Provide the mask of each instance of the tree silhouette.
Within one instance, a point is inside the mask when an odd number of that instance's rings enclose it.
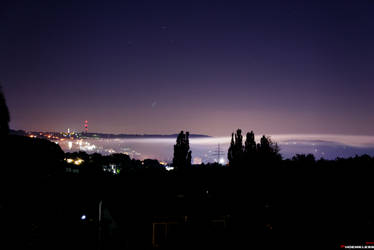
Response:
[[[255,137],[253,131],[246,133],[246,138],[244,150],[245,158],[248,161],[254,160],[254,159],[256,156],[257,149],[256,146]]]
[[[174,146],[173,166],[177,169],[183,169],[189,166],[191,166],[191,153],[189,145],[189,132],[184,133],[184,131],[181,131],[178,136],[177,139],[176,143]]]
[[[266,161],[281,160],[282,157],[281,156],[279,153],[279,148],[277,144],[278,143],[273,143],[270,137],[265,137],[267,136],[263,135],[260,140],[260,142],[261,143],[257,144],[257,149],[259,156],[262,159],[260,160]]]
[[[230,146],[228,150],[228,158],[230,166],[237,166],[241,164],[243,160],[243,138],[241,133],[242,133],[241,129],[237,129],[236,134],[232,133],[232,136]]]
[[[9,131],[9,125],[10,117],[7,105],[6,104],[5,98],[1,88],[1,85],[0,87],[0,137],[2,137],[8,135]]]
[[[263,135],[260,140],[260,144],[257,145],[258,151],[261,154],[266,154],[270,153],[272,149],[271,150],[270,143],[269,138],[268,138],[264,135]]]
[[[243,139],[242,136],[242,132],[239,128],[234,135],[232,132],[231,142],[228,151],[228,157],[230,166],[239,166],[244,164],[265,162],[267,163],[283,159],[279,153],[279,148],[277,144],[272,142],[270,138],[263,135],[261,139],[259,144],[256,145],[255,138],[253,131],[247,133],[244,148],[242,143]]]
[[[292,157],[292,161],[304,166],[309,166],[315,164],[316,160],[315,161],[315,156],[312,154],[304,155],[306,154],[296,154],[296,155]]]

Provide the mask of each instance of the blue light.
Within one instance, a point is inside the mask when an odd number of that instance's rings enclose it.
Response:
[[[83,214],[81,217],[81,220],[85,220],[86,219],[86,215]]]

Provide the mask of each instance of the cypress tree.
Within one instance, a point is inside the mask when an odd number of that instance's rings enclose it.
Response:
[[[184,133],[184,131],[181,131],[177,137],[176,143],[174,146],[173,165],[175,169],[183,169],[187,167],[191,166],[191,153],[189,145],[189,132]]]

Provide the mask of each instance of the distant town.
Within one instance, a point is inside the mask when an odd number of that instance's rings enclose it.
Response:
[[[10,134],[18,135],[27,136],[31,138],[36,138],[52,140],[58,140],[63,141],[66,139],[84,139],[91,138],[104,139],[127,138],[177,138],[178,134],[161,135],[163,134],[119,134],[103,133],[99,133],[79,132],[71,131],[68,128],[66,132],[58,132],[34,131],[14,130],[10,130]],[[197,134],[191,134],[190,137],[193,138],[208,138],[212,136]]]

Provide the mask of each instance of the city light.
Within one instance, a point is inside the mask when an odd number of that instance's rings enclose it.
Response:
[[[80,165],[84,162],[84,160],[79,158],[75,159],[68,158],[64,160],[66,161],[66,162],[71,164]]]
[[[68,158],[70,159],[66,159],[66,162],[69,163],[73,163],[74,161],[75,160]]]
[[[85,161],[79,158],[75,160],[74,163],[76,165],[80,165]]]

